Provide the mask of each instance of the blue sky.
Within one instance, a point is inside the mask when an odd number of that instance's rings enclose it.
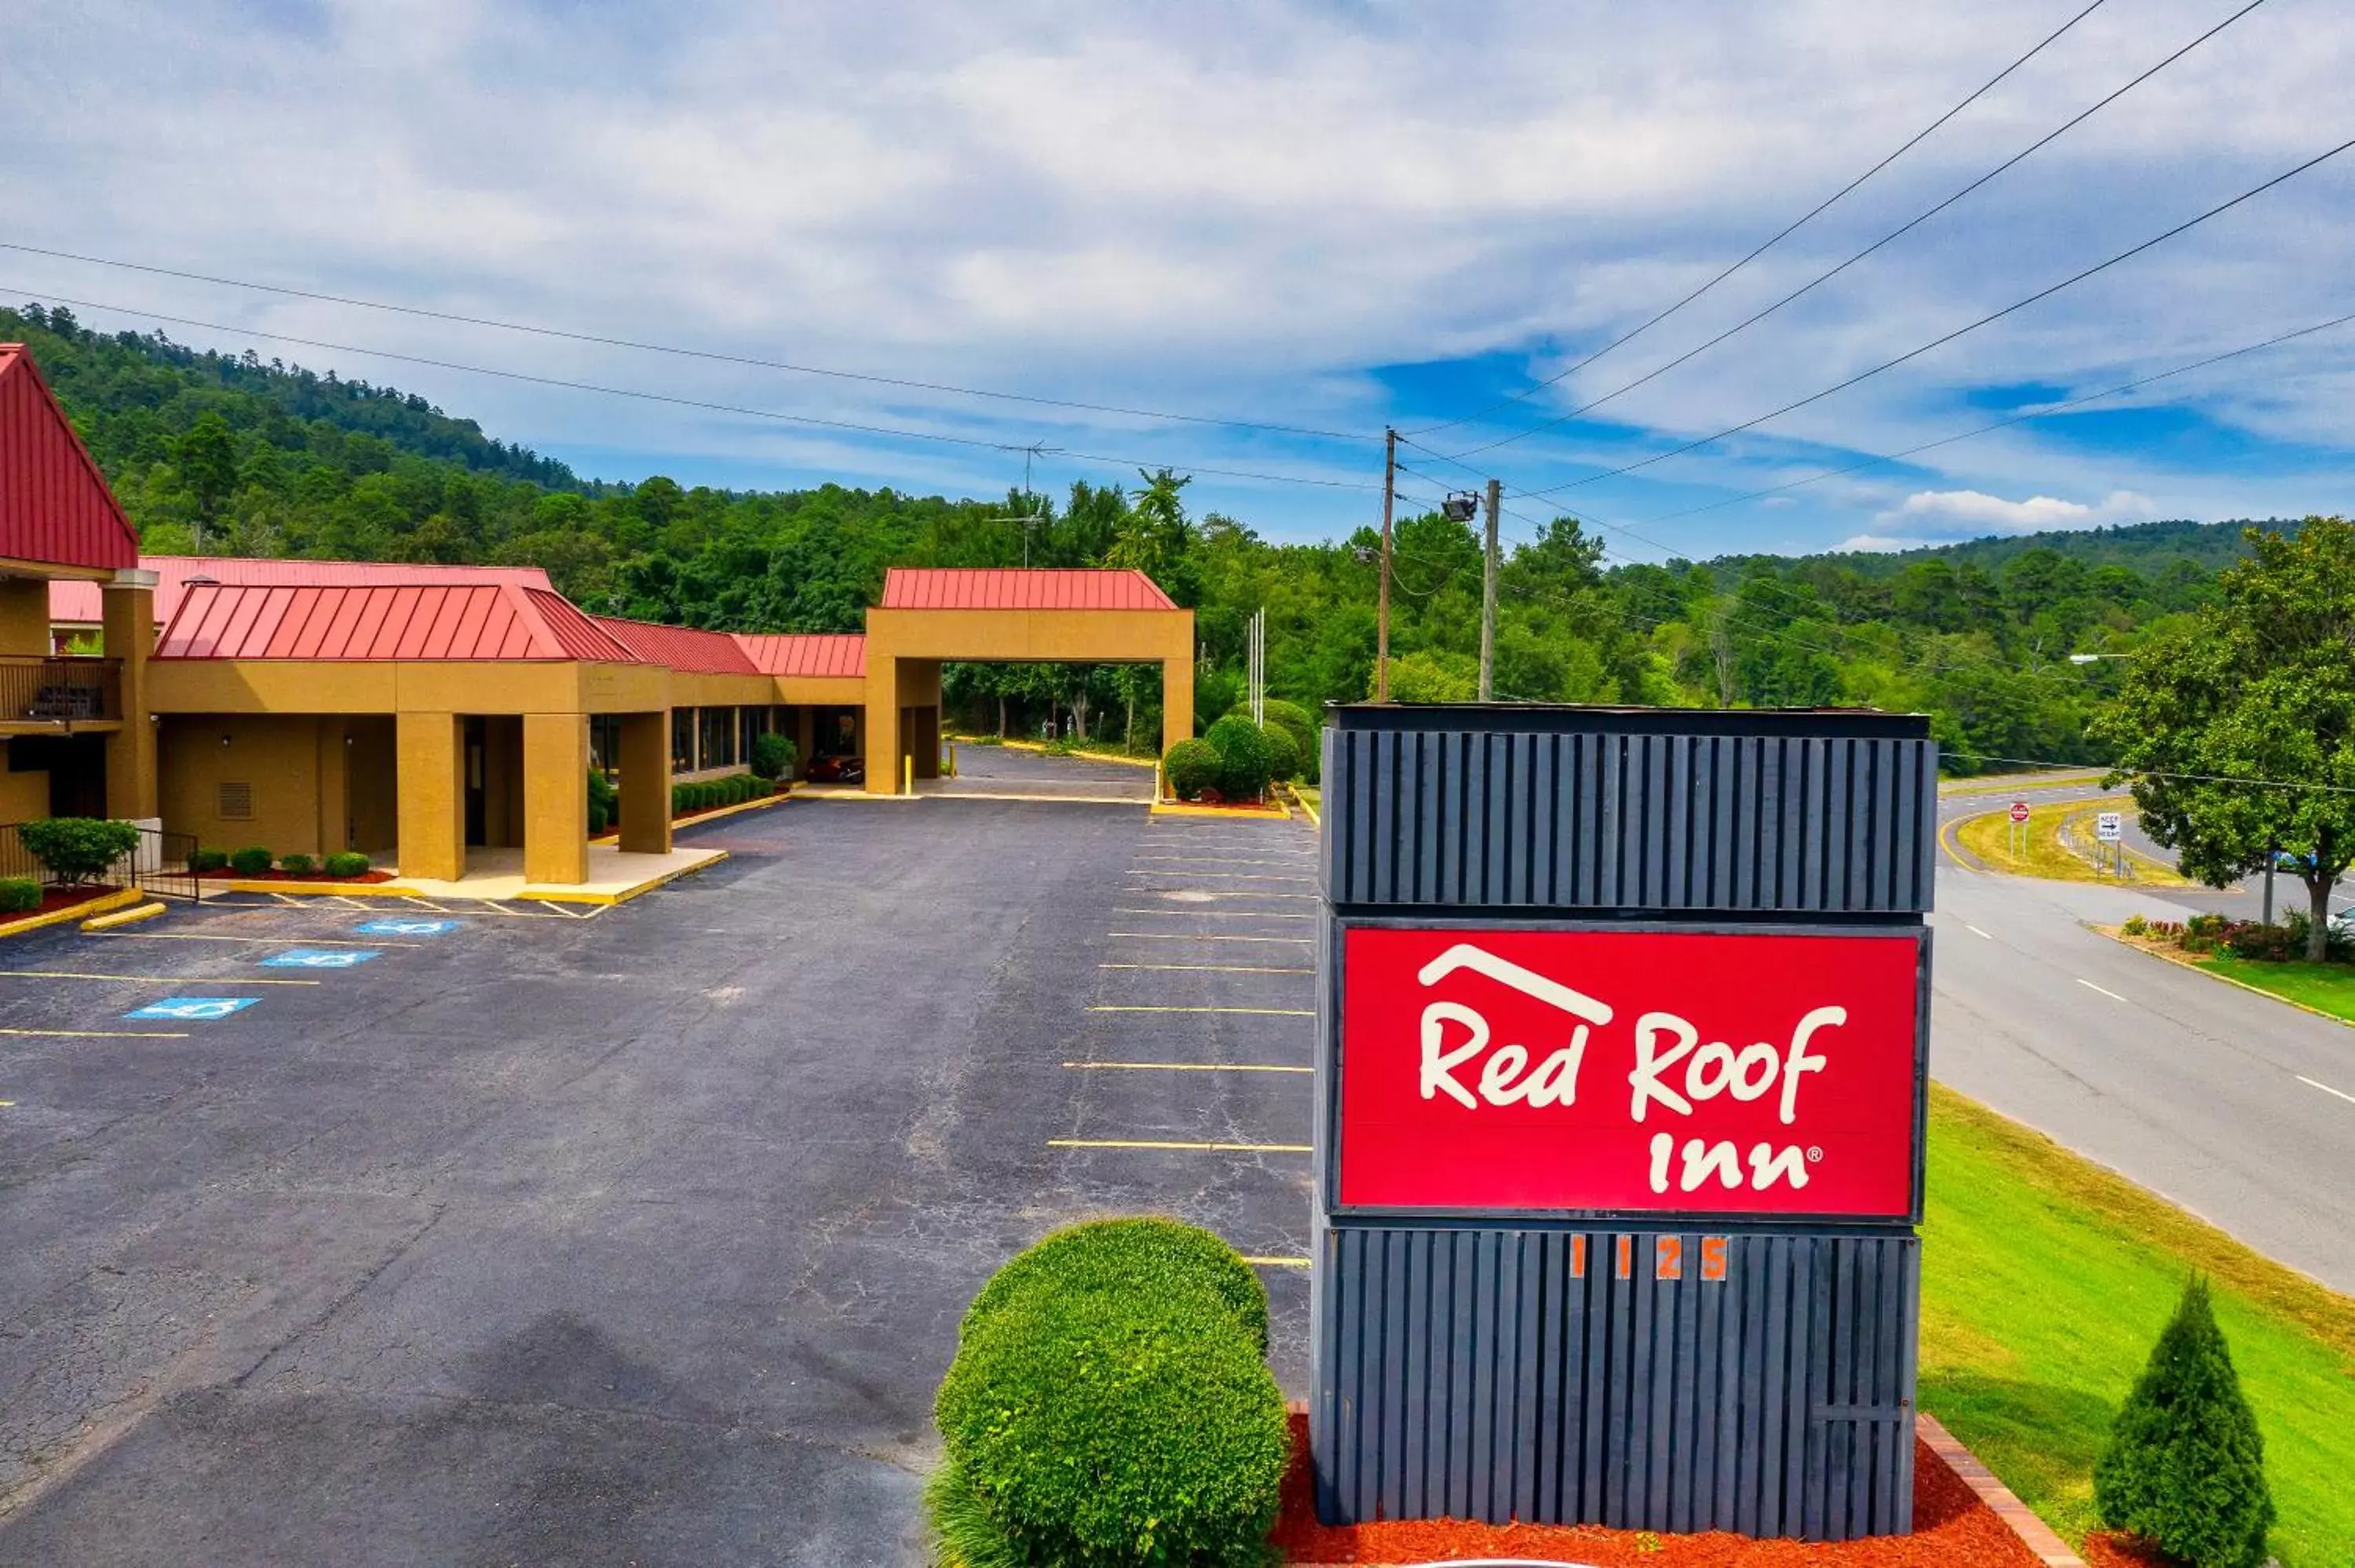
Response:
[[[1574,420],[1549,423],[1646,375],[1914,217],[2227,16],[2240,0],[2109,0],[1918,147],[1691,305],[1589,364],[1582,362],[1833,193],[2082,8],[2085,0],[1605,4],[952,6],[887,0],[856,8],[444,0],[183,4],[13,7],[0,238],[46,249],[745,357],[1145,410],[1110,414],[622,350],[0,250],[0,300],[80,300],[83,320],[291,359],[411,390],[593,475],[770,488],[826,481],[988,496],[1021,481],[1024,446],[1045,489],[1165,462],[1199,475],[1189,496],[1276,537],[1332,536],[1376,518],[1383,425],[1406,431],[1411,500],[1502,477],[1514,535],[1565,506],[1596,521],[1623,557],[1900,546],[2028,528],[2345,510],[2355,430],[2347,327],[1887,464],[1799,482],[2345,313],[2355,152],[2077,287],[1872,380],[1741,435],[1614,478],[1593,477],[1756,417],[1998,309],[2355,135],[2342,85],[2355,71],[2355,16],[2324,0],[2271,0],[2013,169],[1764,322]],[[400,362],[399,355],[958,440],[889,438]]]

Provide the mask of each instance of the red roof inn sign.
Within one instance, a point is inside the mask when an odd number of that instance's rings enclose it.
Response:
[[[1858,712],[1717,713],[1465,705],[1343,707],[1326,734],[1323,912],[1311,1426],[1319,1511],[1330,1521],[1436,1515],[1833,1539],[1910,1530],[1929,962],[1936,755],[1921,717]]]

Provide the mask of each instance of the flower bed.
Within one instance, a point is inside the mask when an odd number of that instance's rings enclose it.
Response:
[[[121,890],[112,885],[84,884],[72,885],[48,885],[42,889],[42,900],[37,909],[27,910],[0,916],[0,923],[35,918],[112,895]]]
[[[250,874],[225,867],[191,874],[205,880],[268,881],[310,884],[380,884],[396,880],[395,873],[380,869],[373,869],[352,876],[332,877],[319,870],[297,874],[275,868],[264,872]]]
[[[1295,1447],[1273,1541],[1290,1563],[1391,1564],[1495,1559],[1578,1563],[1593,1568],[2042,1568],[2040,1559],[1926,1445],[1916,1440],[1915,1533],[1833,1544],[1750,1539],[1722,1532],[1675,1536],[1587,1526],[1488,1525],[1464,1520],[1403,1521],[1327,1528],[1316,1522],[1305,1414],[1292,1417]],[[2121,1557],[2115,1568],[2142,1568]]]

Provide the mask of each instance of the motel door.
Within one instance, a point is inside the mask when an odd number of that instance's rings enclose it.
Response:
[[[464,720],[464,842],[471,846],[486,843],[486,729],[481,717],[469,717]]]

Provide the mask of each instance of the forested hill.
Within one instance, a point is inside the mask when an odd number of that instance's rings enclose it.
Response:
[[[888,488],[727,493],[654,477],[634,485],[602,485],[399,392],[243,356],[196,352],[152,336],[87,333],[63,312],[0,311],[0,338],[27,342],[152,551],[217,553],[545,566],[561,590],[592,609],[728,630],[856,630],[890,566],[1135,566],[1194,609],[1207,663],[1198,680],[1199,712],[1219,715],[1239,689],[1248,617],[1265,609],[1272,693],[1308,705],[1363,699],[1373,683],[1378,573],[1366,563],[1371,533],[1305,546],[1268,542],[1241,519],[1189,515],[1182,473],[1141,474],[1135,487],[1073,484],[1061,502],[911,496]],[[1929,712],[1951,763],[1970,768],[2009,758],[2088,760],[2084,726],[2119,666],[2071,664],[2070,652],[2126,651],[2183,629],[2240,546],[2238,525],[2174,523],[1983,541],[1890,556],[1746,557],[1604,567],[1600,542],[1565,517],[1512,550],[1500,573],[1497,694],[1531,701],[1797,705],[1851,704]],[[1391,690],[1402,700],[1468,700],[1476,686],[1481,567],[1475,529],[1433,514],[1402,518],[1397,532]],[[1121,671],[1038,667],[959,669],[951,684],[967,716],[1032,725],[1050,705],[1151,735],[1158,684]]]

